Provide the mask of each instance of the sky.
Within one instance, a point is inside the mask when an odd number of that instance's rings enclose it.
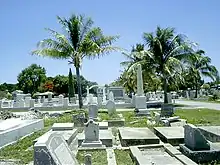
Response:
[[[219,31],[220,27],[220,23],[219,19],[220,13],[220,0],[158,0],[112,0],[108,1],[98,0],[10,0],[0,0],[0,83],[16,83],[18,74],[25,68],[34,63],[38,64],[45,68],[47,72],[47,76],[67,75],[70,67],[75,71],[73,66],[69,65],[67,61],[63,60],[58,60],[42,57],[33,56],[29,53],[35,49],[38,41],[50,37],[45,28],[50,28],[62,33],[61,27],[56,18],[56,15],[67,18],[73,14],[83,14],[92,18],[95,23],[94,26],[98,26],[102,28],[103,32],[107,35],[120,35],[119,40],[114,44],[128,50],[136,43],[143,42],[142,37],[144,32],[153,32],[158,25],[164,28],[169,27],[174,27],[177,33],[185,34],[190,40],[199,44],[199,48],[205,50],[207,56],[211,57],[213,64],[220,70],[219,56],[220,48],[220,35]],[[115,80],[120,74],[121,67],[119,63],[127,59],[120,53],[112,53],[108,55],[94,60],[89,60],[85,59],[83,62],[81,73],[85,78],[91,81],[95,81],[100,84],[108,84]]]

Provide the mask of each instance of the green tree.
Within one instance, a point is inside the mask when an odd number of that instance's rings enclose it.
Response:
[[[17,84],[13,84],[3,83],[4,84],[0,84],[0,91],[6,91],[6,90],[10,93],[11,93],[16,90],[18,89]]]
[[[189,76],[192,75],[193,75],[193,80],[195,87],[196,92],[195,94],[195,98],[197,98],[198,94],[198,90],[200,87],[200,81],[202,77],[209,77],[213,80],[214,80],[218,79],[219,75],[218,76],[218,71],[215,66],[211,65],[211,58],[207,56],[204,56],[205,52],[202,50],[197,50],[194,55],[190,56],[190,58],[184,61],[186,65]]]
[[[164,103],[168,103],[167,95],[168,85],[168,81],[175,80],[177,74],[180,76],[182,72],[182,65],[181,60],[187,58],[187,57],[192,55],[192,44],[187,41],[185,36],[184,36],[180,34],[175,35],[174,28],[168,28],[162,29],[164,28],[157,27],[155,33],[144,33],[143,37],[145,45],[148,47],[148,52],[144,54],[149,56],[151,60],[150,64],[154,69],[155,72],[159,78],[160,78],[163,83],[164,97]]]
[[[68,84],[68,91],[69,101],[70,99],[70,98],[75,96],[74,91],[74,85],[72,72],[70,67],[69,71]]]
[[[42,67],[36,64],[33,64],[23,70],[21,72],[18,76],[17,78],[18,84],[18,88],[22,90],[25,93],[31,93],[33,95],[36,91],[37,93],[38,89],[42,83],[44,83],[46,79],[46,72],[45,68]]]
[[[81,15],[73,15],[68,19],[57,17],[59,22],[63,27],[66,32],[62,34],[50,29],[46,29],[53,35],[54,39],[49,38],[43,40],[38,43],[38,50],[33,51],[32,54],[47,56],[58,59],[69,59],[69,63],[74,65],[76,69],[77,82],[78,90],[79,102],[79,106],[81,109],[83,105],[82,98],[82,93],[80,79],[80,68],[82,64],[82,60],[85,58],[93,59],[102,55],[110,53],[112,51],[118,50],[118,48],[111,46],[114,41],[119,37],[117,36],[105,36],[102,31],[99,27],[93,27],[93,22],[91,18],[88,18]]]
[[[58,75],[54,77],[53,81],[54,87],[54,91],[57,95],[62,94],[66,94],[67,96],[68,92],[68,77],[63,75]]]

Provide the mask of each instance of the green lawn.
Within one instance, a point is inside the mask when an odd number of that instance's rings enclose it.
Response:
[[[185,109],[181,110],[176,110],[175,115],[178,116],[179,116],[184,119],[187,119],[187,122],[193,124],[197,125],[196,124],[213,125],[220,125],[220,111],[208,109],[190,109],[184,110]]]
[[[78,152],[76,157],[80,164],[83,163],[84,163],[84,158],[85,154],[91,154],[92,158],[92,164],[95,165],[108,165],[107,159],[107,155],[106,150],[92,150],[90,151],[80,151]]]
[[[132,160],[130,156],[130,151],[128,150],[114,150],[116,159],[117,165],[135,165],[135,164]]]

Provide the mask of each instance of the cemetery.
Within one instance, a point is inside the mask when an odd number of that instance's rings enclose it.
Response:
[[[107,89],[103,86],[97,86],[87,87],[87,95],[84,99],[84,107],[80,110],[77,109],[79,103],[77,99],[73,102],[61,95],[54,99],[51,92],[39,93],[36,100],[25,94],[20,91],[14,91],[12,101],[4,100],[1,101],[1,113],[7,115],[0,122],[0,164],[4,164],[53,165],[78,165],[82,164],[87,165],[119,165],[123,164],[156,165],[168,164],[173,165],[191,165],[205,163],[220,162],[220,126],[219,117],[212,121],[207,116],[207,121],[200,121],[199,112],[207,113],[216,112],[216,115],[220,115],[219,111],[204,109],[192,109],[188,110],[181,106],[176,109],[174,101],[180,99],[175,95],[169,94],[169,104],[162,104],[163,95],[162,92],[144,94],[143,87],[142,68],[139,64],[137,67],[137,94],[133,95],[131,99],[125,96],[123,87],[116,87]],[[89,92],[89,89],[97,87],[99,95],[95,96]],[[160,108],[149,108],[147,104],[152,103],[160,105]],[[23,111],[17,111],[19,107]],[[189,111],[189,115],[183,116]],[[197,117],[198,121],[194,118]]]
[[[8,80],[0,85],[0,165],[220,165],[220,79],[218,69],[211,62],[211,58],[205,55],[205,51],[200,48],[198,42],[191,41],[183,34],[178,34],[173,27],[162,28],[158,25],[154,32],[142,33],[143,42],[136,43],[129,50],[113,45],[119,39],[118,35],[106,35],[97,24],[97,28],[92,19],[83,15],[72,14],[69,18],[57,16],[58,23],[62,26],[62,33],[46,28],[51,37],[40,41],[36,44],[36,49],[29,53],[34,56],[47,57],[58,60],[66,60],[69,65],[69,74],[65,75],[62,69],[62,63],[50,63],[51,70],[47,72],[45,68],[37,64],[33,64],[23,69],[17,76],[17,82],[10,84]],[[117,51],[127,59],[119,64],[123,69],[117,79],[112,82],[112,75],[119,59],[116,55],[113,60],[105,59],[107,63],[95,63],[90,66],[87,79],[83,76],[88,70],[83,66],[84,60],[92,60]],[[141,22],[139,29],[143,29],[143,13],[134,16],[133,9],[140,9],[132,5],[132,12],[128,11],[136,20],[129,16],[125,19],[121,16],[125,15],[111,12],[110,16],[116,14],[118,18],[102,21],[107,24],[113,20],[119,24],[131,18],[132,28],[136,26],[136,21]],[[22,67],[31,61],[19,61],[13,57],[10,61],[10,65],[4,60],[4,69],[0,64],[0,70],[8,70],[2,77],[13,76],[11,70],[18,70],[17,66]],[[12,38],[14,30],[9,29],[11,36],[6,37],[19,44],[23,43],[22,39],[40,33],[37,28],[28,28],[27,32],[19,32],[20,28],[16,28],[16,34],[25,34],[25,37],[20,37],[19,42]],[[36,5],[37,12],[35,21],[34,27],[42,21],[49,23],[48,16]],[[58,10],[49,6],[58,4],[48,2],[43,4],[48,13]],[[124,33],[132,33],[132,38],[123,39],[127,41],[134,40],[133,34],[135,29],[128,30],[121,26]],[[109,24],[105,27],[113,29],[119,26]],[[10,50],[4,45],[3,53]],[[150,13],[152,17],[158,13],[154,11]],[[31,24],[22,22],[16,26]],[[106,12],[112,6],[107,4]],[[101,14],[90,12],[100,17]],[[75,7],[78,2],[73,5],[67,5]],[[12,9],[9,10],[16,17]],[[96,79],[103,78],[103,82]],[[5,38],[3,43],[8,43]],[[24,20],[20,16],[18,20]],[[31,43],[24,41],[26,45]],[[72,67],[75,73],[72,75]],[[32,12],[31,6],[28,11]],[[185,21],[180,17],[180,21]],[[103,84],[110,80],[107,84]]]

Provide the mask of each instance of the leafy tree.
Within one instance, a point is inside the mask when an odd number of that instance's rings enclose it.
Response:
[[[16,90],[18,89],[17,84],[13,84],[3,83],[4,84],[0,84],[0,91],[6,91],[6,90],[10,93],[11,93]]]
[[[68,92],[68,77],[66,76],[60,75],[56,75],[58,76],[55,76],[53,81],[54,87],[54,92],[59,95],[60,94],[66,94],[67,96]]]
[[[77,84],[78,88],[79,103],[79,107],[82,108],[83,104],[82,99],[82,94],[80,78],[80,68],[82,64],[82,60],[85,58],[94,59],[92,58],[100,57],[100,55],[108,54],[112,51],[118,50],[118,48],[111,46],[114,41],[119,37],[117,36],[105,36],[102,31],[99,27],[93,27],[93,22],[91,18],[88,18],[81,15],[73,15],[68,19],[57,17],[59,22],[63,27],[66,32],[62,34],[50,29],[47,29],[52,35],[54,39],[49,38],[43,40],[38,43],[38,50],[33,51],[32,54],[47,56],[58,59],[69,59],[69,63],[74,65],[76,69]]]
[[[74,91],[74,85],[72,72],[70,67],[69,71],[69,75],[68,80],[69,80],[68,85],[68,91],[69,101],[70,99],[70,98],[75,96]]]
[[[44,83],[46,79],[46,72],[45,68],[42,67],[36,64],[33,64],[23,70],[21,72],[18,76],[17,78],[18,84],[18,88],[22,90],[25,93],[31,93],[33,95],[36,91],[37,93],[38,89],[42,83]]]
[[[190,56],[190,58],[184,61],[186,65],[189,76],[191,75],[192,76],[193,74],[193,80],[195,87],[196,91],[195,96],[195,98],[197,98],[198,92],[198,88],[200,88],[200,81],[202,77],[202,76],[209,77],[213,80],[215,80],[219,78],[218,72],[215,66],[211,65],[211,58],[207,56],[204,56],[205,52],[202,50],[197,50],[194,55]]]

